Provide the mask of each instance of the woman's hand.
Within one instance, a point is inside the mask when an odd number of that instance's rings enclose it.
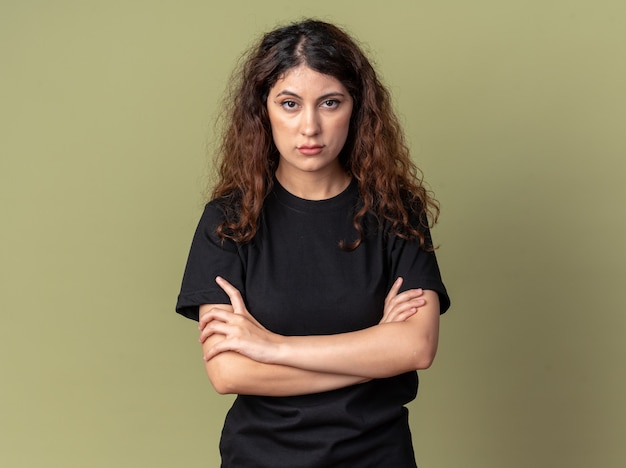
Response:
[[[422,289],[411,289],[398,294],[398,292],[402,284],[403,280],[400,276],[394,283],[385,299],[384,306],[383,317],[379,323],[403,322],[416,313],[419,307],[422,307],[427,303],[422,297],[424,293]]]
[[[227,351],[233,351],[239,353],[259,362],[271,363],[271,357],[276,349],[280,336],[270,332],[261,325],[249,312],[246,307],[240,292],[225,279],[218,277],[216,281],[229,297],[232,305],[216,305],[200,317],[199,326],[201,331],[199,340],[202,344],[210,337],[217,334],[225,338],[212,346],[204,355],[204,360],[208,361],[218,354]]]

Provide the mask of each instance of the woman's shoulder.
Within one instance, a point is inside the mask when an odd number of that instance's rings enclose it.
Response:
[[[211,199],[205,204],[203,216],[214,218],[218,218],[222,221],[231,216],[237,211],[237,207],[240,205],[239,198],[234,195],[220,195],[222,196],[215,197]]]
[[[214,238],[216,237],[219,226],[225,222],[227,218],[226,206],[221,199],[212,199],[205,203],[199,220],[197,229],[202,232],[207,236]]]
[[[213,199],[205,203],[201,217],[200,222],[203,223],[212,223],[216,221],[221,222],[225,219],[225,209],[222,203],[217,199]]]

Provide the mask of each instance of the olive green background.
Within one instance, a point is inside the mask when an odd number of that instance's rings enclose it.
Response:
[[[393,94],[415,158],[442,204],[442,219],[435,231],[442,270],[454,304],[442,320],[440,351],[433,368],[421,373],[420,396],[410,407],[417,460],[422,468],[625,467],[626,396],[624,291],[626,276],[626,187],[626,3],[617,0],[467,1],[177,1],[1,0],[0,5],[0,310],[0,467],[217,467],[219,431],[232,397],[216,395],[204,374],[193,323],[177,316],[173,310],[191,237],[203,204],[213,122],[226,81],[238,56],[260,33],[286,21],[312,16],[339,23],[360,39]]]

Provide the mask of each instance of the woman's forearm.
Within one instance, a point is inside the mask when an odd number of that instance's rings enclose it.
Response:
[[[204,364],[211,383],[218,393],[225,394],[241,394],[271,396],[293,396],[333,390],[364,382],[371,379],[350,375],[345,375],[311,371],[283,365],[260,363],[235,352],[223,352]]]
[[[370,378],[383,378],[414,370],[428,368],[434,359],[438,344],[440,308],[437,293],[433,291],[425,291],[426,305],[420,308],[418,312],[405,321],[381,324],[359,331],[334,335],[280,337],[274,352],[268,362],[316,372],[339,374],[354,374]]]

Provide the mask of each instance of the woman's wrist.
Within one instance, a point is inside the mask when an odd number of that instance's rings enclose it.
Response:
[[[274,345],[274,352],[271,359],[271,364],[284,365],[290,365],[288,362],[290,357],[293,358],[293,354],[294,352],[292,346],[290,345],[291,337],[287,336],[279,335],[275,335],[276,339]]]

